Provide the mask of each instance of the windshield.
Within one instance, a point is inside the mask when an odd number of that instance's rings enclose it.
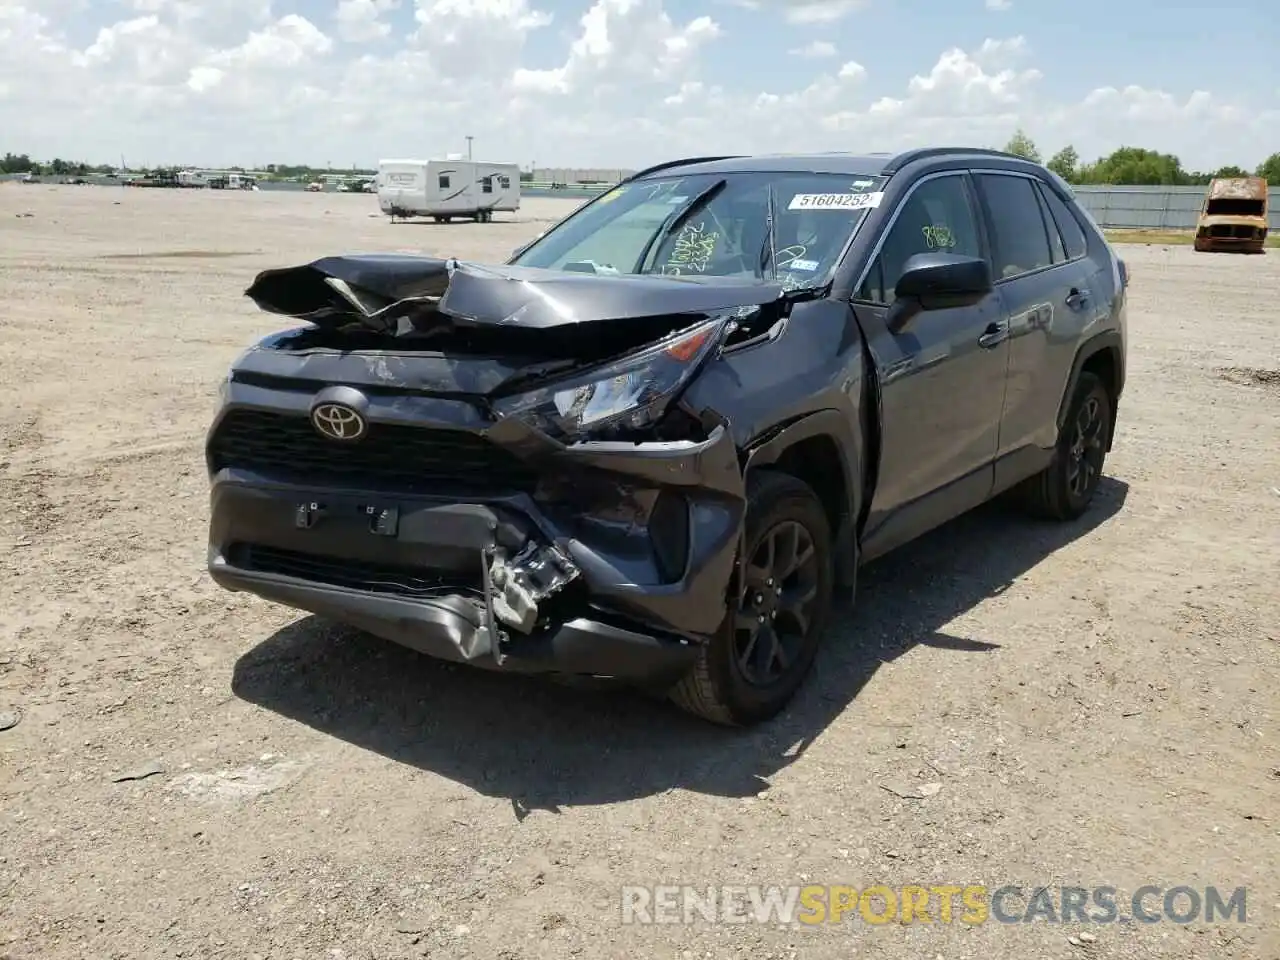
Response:
[[[1207,201],[1205,214],[1211,216],[1234,216],[1261,217],[1265,215],[1264,203],[1263,199],[1241,198],[1214,198]]]
[[[884,177],[800,172],[752,172],[648,178],[616,187],[535,241],[511,262],[521,266],[602,273],[650,273],[685,276],[777,278],[790,288],[817,286],[827,281],[851,234],[878,200]],[[771,210],[775,216],[772,241],[769,228]]]

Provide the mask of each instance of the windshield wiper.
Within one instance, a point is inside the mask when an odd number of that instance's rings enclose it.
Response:
[[[771,279],[777,281],[776,245],[774,192],[773,185],[770,181],[768,185],[767,204],[767,234],[758,258],[759,262],[763,262],[766,252],[768,255],[771,272]]]
[[[727,180],[722,178],[709,186],[691,198],[681,207],[671,213],[649,239],[640,253],[635,266],[635,273],[639,274],[644,272],[643,268],[652,250],[687,221],[690,217],[713,199],[727,184]]]

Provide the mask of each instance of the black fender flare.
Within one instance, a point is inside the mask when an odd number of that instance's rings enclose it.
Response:
[[[748,445],[743,474],[745,480],[752,470],[776,464],[787,450],[798,443],[819,436],[830,437],[838,452],[846,499],[840,506],[840,523],[834,532],[837,582],[852,588],[858,563],[857,523],[860,515],[863,494],[862,441],[851,414],[836,409],[826,408],[803,415],[762,434],[761,438]]]
[[[1113,351],[1116,358],[1117,374],[1116,393],[1112,407],[1112,428],[1108,432],[1108,452],[1111,447],[1119,397],[1124,387],[1125,367],[1124,342],[1120,331],[1116,329],[1107,329],[1085,340],[1078,349],[1074,359],[1064,394],[1061,399],[1056,419],[1056,426],[1060,432],[1065,423],[1071,401],[1084,366],[1090,359],[1105,351]]]

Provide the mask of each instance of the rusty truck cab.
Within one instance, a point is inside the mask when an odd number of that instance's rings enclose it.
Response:
[[[1258,253],[1262,252],[1268,232],[1268,182],[1260,177],[1214,179],[1207,189],[1197,225],[1195,247],[1196,251],[1233,250]]]

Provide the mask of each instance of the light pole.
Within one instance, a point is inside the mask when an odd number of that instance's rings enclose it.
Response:
[[[467,155],[469,161],[472,159],[472,146],[473,136],[469,135],[465,137],[468,145]]]

